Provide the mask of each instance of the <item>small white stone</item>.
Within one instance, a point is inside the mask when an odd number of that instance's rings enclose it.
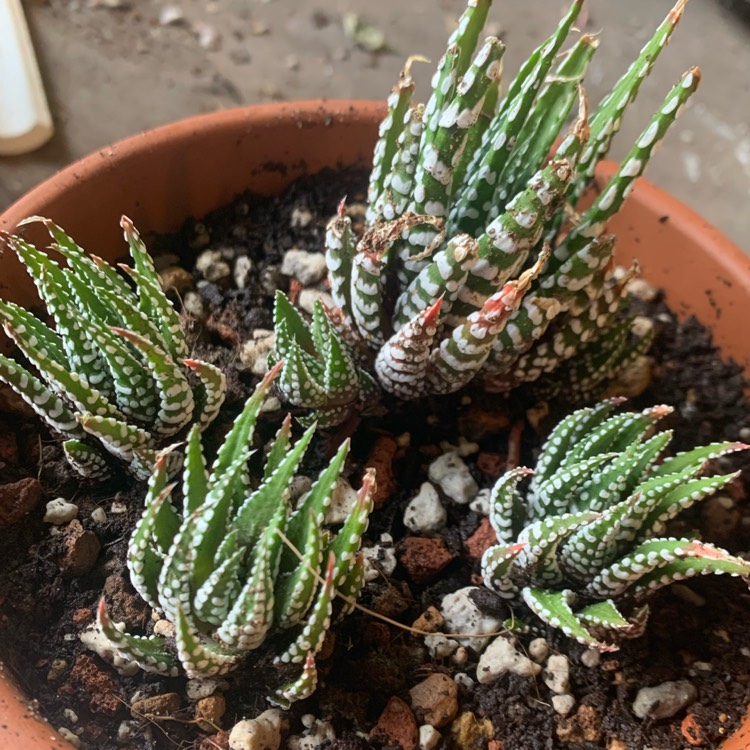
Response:
[[[193,702],[211,696],[219,689],[221,682],[214,678],[204,678],[200,679],[191,679],[186,682],[186,691],[187,695]]]
[[[170,638],[175,635],[175,624],[166,619],[160,619],[155,624],[153,630],[154,635]]]
[[[442,737],[439,731],[430,725],[423,725],[419,727],[419,750],[433,750],[439,743]]]
[[[184,14],[181,8],[177,5],[173,4],[169,4],[162,7],[159,13],[158,21],[161,26],[175,25],[184,22]]]
[[[524,677],[533,677],[541,671],[541,667],[516,649],[516,639],[505,636],[499,636],[490,644],[482,655],[477,666],[477,680],[483,684],[492,684],[508,672]]]
[[[78,716],[73,710],[69,708],[64,708],[63,713],[64,717],[73,724],[76,724],[78,721]]]
[[[108,520],[108,516],[103,508],[98,507],[91,512],[91,518],[94,522],[99,523],[104,523]]]
[[[307,207],[294,207],[291,213],[290,222],[290,226],[293,228],[305,228],[310,224],[313,218],[312,212]]]
[[[197,292],[193,290],[188,290],[183,297],[183,310],[188,314],[198,320],[202,320],[206,315],[205,307],[201,295]]]
[[[335,484],[332,493],[330,505],[326,510],[325,519],[325,523],[333,525],[344,523],[351,513],[357,501],[357,493],[346,478],[340,477]]]
[[[454,681],[459,685],[469,689],[473,688],[475,685],[475,681],[466,673],[456,673],[454,677]]]
[[[327,269],[324,254],[319,252],[310,252],[293,248],[284,253],[281,269],[282,274],[295,278],[304,286],[309,286],[318,282],[326,275]]]
[[[260,409],[260,413],[272,413],[278,411],[283,407],[279,398],[275,396],[270,396],[265,399]]]
[[[671,594],[696,607],[702,607],[706,605],[707,601],[704,597],[693,589],[686,585],[677,583],[669,587],[669,591]]]
[[[468,648],[463,647],[459,647],[456,651],[451,657],[451,661],[458,666],[463,666],[467,663],[469,656]]]
[[[529,645],[528,650],[530,656],[535,662],[540,663],[546,659],[549,652],[549,646],[545,638],[540,637],[532,640]]]
[[[48,502],[46,506],[46,513],[42,521],[56,525],[61,525],[69,522],[76,518],[78,514],[78,506],[65,500],[65,498],[59,497]]]
[[[138,734],[140,730],[140,722],[133,720],[124,720],[119,726],[117,732],[117,738],[120,743],[124,743],[130,740]]]
[[[485,488],[480,490],[475,497],[470,503],[469,506],[471,510],[485,516],[489,516],[490,510],[491,488]]]
[[[601,653],[597,649],[591,648],[583,652],[580,657],[581,663],[588,668],[592,668],[598,666],[601,662]]]
[[[275,345],[275,333],[267,329],[255,329],[252,334],[252,338],[242,343],[239,355],[239,362],[236,367],[241,370],[248,370],[257,376],[262,377],[267,373],[268,369],[267,359],[269,354],[273,349]]]
[[[311,288],[301,289],[298,299],[298,307],[312,316],[314,307],[316,301],[319,300],[327,307],[334,307],[333,298],[329,293]]]
[[[287,746],[288,750],[317,750],[324,742],[336,740],[336,735],[332,725],[328,722],[320,720],[315,717],[310,713],[302,717],[302,723],[306,728],[302,735],[294,735],[289,737],[287,741]]]
[[[444,628],[446,632],[478,635],[497,632],[501,627],[501,621],[495,617],[482,613],[472,600],[470,596],[471,592],[480,589],[471,586],[462,588],[445,596],[441,603],[441,612],[445,620]],[[478,653],[490,642],[491,636],[485,638],[479,637],[456,638],[460,645],[474,649]]]
[[[254,262],[248,255],[242,255],[237,258],[234,265],[233,275],[235,283],[238,289],[246,289],[250,277],[254,269]]]
[[[569,671],[570,667],[569,662],[566,656],[559,654],[555,654],[549,657],[542,678],[549,689],[558,694],[564,694],[568,692],[569,688]]]
[[[73,746],[73,747],[78,748],[81,746],[81,741],[79,737],[66,727],[59,727],[57,730],[61,737]]]
[[[575,705],[575,700],[573,696],[569,694],[564,694],[560,695],[554,695],[551,700],[553,708],[557,713],[563,716],[567,716],[571,712]]]
[[[110,508],[110,514],[126,514],[128,509],[126,504],[118,500],[114,500]]]
[[[656,686],[643,688],[638,693],[633,704],[633,710],[637,717],[643,719],[648,718],[657,720],[671,717],[697,699],[698,691],[692,683],[682,680],[680,681],[668,681]]]
[[[626,288],[626,292],[640,300],[648,302],[654,300],[657,294],[657,289],[652,286],[642,278],[638,277],[628,282]]]
[[[404,512],[403,522],[412,532],[425,532],[436,531],[442,528],[447,520],[447,513],[441,502],[437,491],[431,483],[423,482],[417,494],[409,502]]]
[[[381,535],[380,543],[370,547],[362,548],[362,553],[364,561],[364,574],[366,582],[370,582],[384,575],[389,578],[396,568],[397,560],[392,538],[389,534]]]
[[[450,657],[456,652],[459,647],[458,641],[443,635],[430,635],[425,637],[424,642],[432,658],[446,659]]]
[[[196,271],[208,281],[213,282],[217,282],[231,275],[231,270],[228,263],[223,258],[223,253],[219,250],[206,250],[198,256],[195,265]]]
[[[456,451],[451,451],[440,456],[431,463],[428,470],[428,476],[431,481],[439,485],[440,489],[455,503],[464,505],[469,503],[478,494],[478,485],[471,475],[468,467]]]
[[[282,732],[287,722],[280,710],[270,709],[260,714],[256,719],[239,721],[231,730],[229,736],[229,744],[230,750],[279,750]]]

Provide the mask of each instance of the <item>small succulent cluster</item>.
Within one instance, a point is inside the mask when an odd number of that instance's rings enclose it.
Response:
[[[273,700],[282,704],[305,698],[315,690],[317,679],[315,661],[333,617],[336,597],[342,600],[337,616],[347,615],[364,582],[364,564],[358,548],[367,525],[375,487],[374,470],[366,471],[354,506],[337,534],[324,526],[324,517],[350,448],[346,441],[294,510],[291,506],[290,487],[315,431],[314,423],[294,444],[291,440],[291,418],[285,420],[269,448],[262,477],[254,483],[247,468],[257,416],[279,368],[275,368],[261,381],[226,437],[208,473],[197,426],[191,429],[187,442],[180,504],[173,503],[174,484],[168,484],[166,452],[160,454],[149,483],[144,512],[131,537],[127,560],[133,585],[144,600],[174,626],[176,652],[162,635],[143,637],[125,634],[109,617],[103,600],[99,608],[99,626],[122,657],[136,662],[145,670],[174,675],[180,663],[189,678],[202,678],[229,673],[248,652],[258,648],[270,635],[287,639],[276,662],[300,666],[298,677],[277,689]]]
[[[325,421],[339,420],[371,400],[371,380],[355,374],[355,361],[372,367],[381,387],[405,400],[455,391],[474,380],[487,390],[501,393],[554,372],[552,391],[580,401],[596,398],[611,378],[634,362],[649,347],[650,335],[635,332],[620,308],[627,280],[613,276],[614,237],[604,234],[605,222],[618,211],[668,129],[699,84],[700,71],[691,68],[671,90],[619,168],[591,206],[578,214],[579,201],[591,183],[597,163],[606,155],[623,116],[681,17],[686,0],[679,0],[637,58],[591,116],[580,84],[599,42],[590,36],[580,36],[564,54],[560,53],[584,2],[576,0],[553,34],[532,53],[502,99],[499,95],[504,45],[490,36],[475,54],[491,0],[470,0],[437,70],[427,106],[412,103],[414,88],[408,64],[388,103],[388,113],[380,128],[369,187],[366,232],[357,239],[343,204],[327,230],[326,257],[335,309],[327,312],[339,332],[335,345],[321,346],[294,321],[288,304],[277,304],[277,334],[293,372],[281,378],[281,390],[291,402],[317,411]],[[554,148],[576,99],[580,114],[570,133]]]
[[[672,410],[662,405],[639,413],[609,414],[620,399],[612,399],[572,413],[558,424],[545,443],[534,471],[520,467],[505,473],[491,491],[490,520],[499,542],[487,550],[481,560],[484,583],[502,597],[525,605],[541,620],[583,644],[603,650],[614,650],[621,639],[641,635],[649,612],[645,600],[653,591],[679,580],[710,574],[740,576],[750,583],[750,562],[694,538],[663,537],[667,522],[688,507],[728,485],[739,473],[700,477],[707,462],[722,455],[750,447],[739,443],[715,443],[656,461],[671,439],[669,430],[649,436],[656,421]],[[533,475],[525,494],[519,490],[519,481]]]
[[[68,261],[63,268],[45,253],[17,236],[4,236],[5,245],[15,252],[29,273],[55,325],[54,330],[25,309],[13,303],[0,300],[0,316],[5,331],[39,374],[39,378],[19,363],[0,354],[0,379],[10,385],[54,430],[65,436],[64,450],[70,464],[83,476],[102,478],[109,474],[108,453],[127,463],[132,473],[143,480],[149,476],[161,442],[192,423],[202,430],[212,422],[225,398],[226,380],[220,368],[188,357],[188,348],[179,316],[165,295],[151,259],[131,220],[123,216],[121,223],[134,267],[120,266],[135,284],[135,291],[117,271],[98,257],[88,255],[59,227],[46,218],[34,217],[26,221],[40,221],[47,228],[59,253]],[[173,452],[169,461],[171,473],[179,467],[179,454]]]

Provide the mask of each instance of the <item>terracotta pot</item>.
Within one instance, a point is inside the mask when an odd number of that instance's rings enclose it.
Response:
[[[14,231],[18,222],[30,215],[48,216],[65,228],[84,248],[111,260],[125,251],[119,227],[120,214],[128,214],[144,234],[175,231],[187,217],[199,217],[229,202],[236,193],[248,188],[267,194],[277,193],[301,175],[344,164],[369,165],[378,123],[384,112],[383,103],[330,101],[256,106],[195,117],[138,135],[97,152],[52,177],[0,215],[0,230]],[[750,341],[742,335],[750,302],[750,260],[709,223],[643,179],[610,228],[618,234],[618,260],[625,265],[637,256],[647,281],[666,290],[669,304],[680,316],[694,314],[711,329],[723,352],[750,370]],[[47,750],[69,747],[50,727],[38,719],[0,666],[0,747]],[[26,305],[37,302],[33,287],[11,253],[1,256],[0,296]],[[724,743],[723,750],[742,750],[750,745],[750,716],[743,727]],[[47,237],[32,225],[22,233],[47,245]],[[605,163],[596,175],[599,181],[607,179],[615,165]]]

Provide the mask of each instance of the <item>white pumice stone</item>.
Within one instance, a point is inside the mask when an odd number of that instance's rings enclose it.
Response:
[[[298,299],[298,307],[312,316],[314,307],[316,301],[319,300],[327,307],[331,308],[335,306],[332,296],[327,292],[311,288],[301,289]]]
[[[191,679],[186,682],[186,693],[191,700],[196,701],[213,695],[219,688],[221,684],[220,681],[214,678],[205,678],[201,679]]]
[[[678,681],[668,681],[656,686],[646,687],[639,690],[633,703],[633,711],[638,718],[659,720],[672,717],[681,710],[695,701],[698,696],[698,691],[692,683],[684,680]]]
[[[563,694],[568,692],[569,688],[569,676],[570,666],[569,661],[566,656],[559,654],[553,654],[547,661],[546,667],[543,673],[542,678],[549,689],[558,694]]]
[[[304,286],[315,284],[325,276],[327,271],[325,255],[319,252],[310,252],[293,248],[286,252],[283,258],[281,269],[282,274],[296,279]]]
[[[485,516],[489,516],[490,508],[491,488],[485,488],[480,490],[475,497],[470,503],[469,506],[471,510]]]
[[[567,716],[571,712],[575,705],[575,700],[573,696],[566,693],[567,694],[554,695],[551,700],[553,708],[557,713],[563,716]]]
[[[524,677],[535,677],[543,668],[516,649],[516,639],[505,636],[499,636],[492,641],[480,658],[477,668],[477,679],[482,684],[492,684],[508,672]]]
[[[601,662],[601,653],[597,649],[591,648],[583,652],[580,657],[581,663],[588,668],[592,668],[598,666]]]
[[[351,513],[356,503],[357,497],[357,492],[352,487],[347,478],[340,477],[335,484],[332,493],[330,505],[326,510],[325,519],[325,523],[333,525],[344,523]]]
[[[418,744],[419,750],[433,750],[439,743],[442,738],[442,736],[439,731],[430,725],[423,725],[419,727],[419,735]]]
[[[440,456],[431,463],[428,470],[428,476],[431,481],[437,484],[447,497],[457,504],[465,505],[477,496],[478,486],[471,474],[467,465],[456,451],[451,451]]]
[[[275,345],[275,335],[273,331],[259,328],[254,330],[250,339],[243,342],[240,349],[239,358],[237,365],[238,369],[249,371],[253,374],[261,377],[265,375],[268,370],[267,358],[269,354],[273,349]]]
[[[229,736],[229,744],[230,750],[276,750],[280,747],[282,733],[288,721],[279,709],[269,709],[261,714],[255,719],[239,721],[231,730]]]
[[[459,647],[458,641],[443,635],[430,635],[425,637],[424,642],[432,658],[445,659],[451,657]]]
[[[431,483],[423,482],[417,494],[409,502],[404,512],[403,522],[414,533],[436,531],[442,528],[447,520],[447,513],[441,502],[437,491]]]
[[[293,735],[288,738],[286,745],[288,750],[317,750],[324,742],[331,741],[336,739],[336,735],[332,725],[328,722],[317,719],[313,714],[308,714],[301,719],[305,730],[302,735]]]
[[[73,747],[78,748],[81,746],[81,741],[79,737],[69,729],[65,727],[59,727],[57,730],[61,737],[73,746]]]
[[[540,663],[546,659],[549,653],[549,646],[545,638],[536,638],[531,641],[528,648],[529,655],[535,662]]]
[[[69,522],[76,518],[78,514],[78,506],[69,502],[64,498],[60,497],[48,502],[46,506],[46,512],[42,521],[56,525],[61,525]]]
[[[90,516],[92,520],[98,523],[105,523],[108,519],[106,512],[103,508],[98,507],[93,510]]]
[[[477,635],[496,632],[501,629],[501,620],[481,612],[470,597],[471,592],[479,588],[469,586],[445,595],[441,603],[441,612],[445,620],[444,628],[446,632]],[[460,645],[474,649],[478,653],[490,642],[491,636],[487,637],[467,637],[455,639]]]
[[[246,288],[249,279],[254,269],[254,262],[248,255],[242,255],[237,258],[234,265],[233,275],[235,283],[238,289],[242,289]]]
[[[380,543],[370,547],[361,549],[364,561],[364,571],[365,581],[370,582],[377,579],[382,575],[388,577],[392,575],[395,570],[397,563],[396,553],[393,547],[393,540],[390,534],[381,534]]]

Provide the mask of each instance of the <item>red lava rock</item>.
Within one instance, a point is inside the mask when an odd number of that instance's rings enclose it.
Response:
[[[405,539],[398,548],[399,561],[411,579],[416,583],[425,583],[431,580],[447,566],[453,558],[443,539],[413,536]]]
[[[500,477],[505,471],[507,462],[507,458],[504,454],[493,452],[489,452],[481,451],[477,457],[477,467],[483,472],[492,477]]]
[[[287,295],[289,299],[292,304],[296,304],[300,293],[302,291],[303,287],[302,283],[296,278],[292,278],[289,282],[289,289]]]
[[[454,680],[442,673],[434,673],[413,687],[409,691],[412,708],[422,723],[428,724],[436,728],[445,726],[453,721],[458,711],[458,687]]]
[[[381,508],[394,491],[396,486],[393,474],[392,463],[398,447],[395,439],[389,436],[381,435],[375,441],[364,465],[375,469],[377,486],[373,498],[375,509]]]
[[[109,674],[99,667],[93,657],[86,654],[78,654],[71,670],[68,682],[79,685],[89,696],[89,706],[92,712],[109,714],[114,715],[126,705],[119,693],[115,681]]]
[[[702,727],[693,712],[686,715],[681,724],[681,733],[684,739],[692,746],[700,746],[704,744],[705,740]]]
[[[503,746],[501,740],[493,739],[488,741],[488,750],[503,750]]]
[[[80,521],[74,518],[65,528],[63,532],[64,538],[64,551],[58,562],[61,569],[66,576],[71,577],[80,576],[92,570],[96,562],[101,546],[98,538],[94,532],[84,529]]]
[[[93,610],[86,608],[77,609],[73,614],[72,619],[73,623],[77,625],[84,625],[89,623],[93,618]]]
[[[8,484],[0,485],[0,528],[6,528],[19,521],[35,508],[41,500],[42,494],[41,485],[37,479],[29,477]]]
[[[510,426],[511,422],[509,411],[503,409],[491,410],[472,406],[459,417],[459,434],[470,435],[472,440],[479,441],[485,438],[495,435]]]
[[[409,706],[399,698],[394,696],[389,699],[388,703],[370,733],[370,737],[383,736],[388,743],[400,746],[404,750],[416,750],[418,739],[418,730],[416,720]]]
[[[593,706],[581,705],[574,716],[561,720],[556,730],[557,736],[562,742],[571,743],[598,743],[601,735],[601,717]]]
[[[485,551],[491,546],[497,544],[497,536],[491,526],[489,519],[484,517],[475,531],[465,542],[465,548],[469,557],[475,560],[480,560]]]

